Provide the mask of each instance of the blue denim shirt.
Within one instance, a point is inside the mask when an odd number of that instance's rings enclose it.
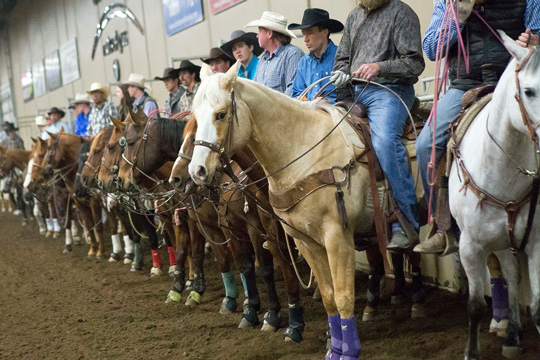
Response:
[[[77,116],[75,120],[75,134],[80,136],[84,136],[84,137],[88,136],[88,124],[90,111],[86,117],[82,112],[77,115]]]
[[[298,64],[300,60],[304,55],[303,51],[299,48],[291,44],[287,45],[280,45],[271,55],[267,50],[261,55],[255,76],[253,80],[272,89],[283,93],[289,96],[292,94],[292,85],[297,69]]]
[[[319,79],[329,76],[333,70],[337,46],[330,40],[328,45],[321,58],[317,58],[313,52],[308,53],[300,60],[295,78],[293,84],[292,97],[296,98],[308,87]],[[325,80],[315,86],[308,92],[306,96],[311,101],[317,93],[329,80]],[[333,103],[334,103],[336,99],[335,86],[330,84],[324,91],[324,93],[332,91],[326,98]]]
[[[241,65],[238,71],[238,77],[242,78],[246,78],[250,80],[254,79],[257,68],[259,62],[259,58],[254,55],[253,56],[245,70],[243,65]]]

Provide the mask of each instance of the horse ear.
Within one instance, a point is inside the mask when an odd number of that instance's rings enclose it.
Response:
[[[62,125],[59,132],[62,133],[66,132],[64,130],[64,128]]]
[[[6,149],[2,146],[0,146],[0,153],[3,153],[1,154],[5,153]]]
[[[145,125],[148,120],[148,119],[142,108],[139,105],[137,108],[137,113],[134,113],[130,112],[132,120],[133,121],[135,125],[141,126]]]
[[[517,61],[519,65],[529,54],[529,49],[521,46],[515,41],[508,36],[504,31],[497,30],[503,41],[503,43],[506,48]]]
[[[110,117],[110,118],[114,126],[119,129],[122,129],[123,124],[122,123],[122,122],[111,116]]]
[[[52,133],[48,131],[46,131],[50,138],[56,138],[56,134]]]
[[[37,143],[38,141],[39,140],[33,137],[31,137],[31,141],[32,139],[33,143]]]
[[[238,75],[238,71],[241,63],[239,59],[227,72],[220,82],[220,86],[225,90],[230,92],[233,88],[237,79]]]

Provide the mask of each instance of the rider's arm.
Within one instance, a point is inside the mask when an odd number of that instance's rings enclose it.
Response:
[[[351,53],[351,48],[350,29],[352,18],[352,12],[347,20],[341,40],[336,53],[334,68],[334,71],[340,71],[346,74],[351,75],[350,63]]]
[[[432,61],[436,61],[437,50],[437,46],[442,28],[444,18],[446,10],[446,0],[439,0],[436,4],[433,12],[430,24],[425,34],[423,44],[423,49],[427,57]],[[451,47],[458,41],[458,34],[456,22],[452,20],[449,33],[446,39],[441,39],[443,43]],[[445,47],[441,47],[440,51],[441,51],[443,55],[446,53]],[[461,30],[465,26],[460,23]]]
[[[535,35],[540,35],[540,0],[528,0],[527,3],[525,15],[525,27],[531,30]]]
[[[389,78],[416,78],[422,73],[425,67],[424,57],[423,59],[421,42],[420,23],[418,17],[411,8],[407,7],[406,10],[398,15],[394,24],[393,35],[393,42],[397,53],[395,59],[378,62],[379,68],[379,76]]]

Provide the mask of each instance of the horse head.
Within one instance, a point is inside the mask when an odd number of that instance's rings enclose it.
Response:
[[[183,142],[177,158],[175,162],[169,179],[169,183],[174,186],[175,190],[176,190],[183,194],[187,194],[196,188],[194,183],[190,176],[188,168],[192,157],[195,146],[194,144],[195,138],[195,134],[197,130],[197,123],[195,115],[192,115],[184,131]]]
[[[130,117],[129,114],[124,122],[111,117],[114,126],[110,137],[105,148],[98,174],[98,187],[112,192],[114,183],[113,180],[116,180],[118,172],[118,166],[125,144],[124,132],[126,124]]]
[[[524,48],[518,44],[503,32],[499,31],[505,46],[514,58],[513,61],[499,82],[499,86],[502,86],[505,94],[510,94],[513,96],[507,96],[506,109],[512,112],[511,120],[514,128],[524,133],[528,133],[533,137],[540,138],[540,47],[532,48],[534,47]]]
[[[78,198],[83,198],[89,195],[88,189],[83,182],[81,175],[83,168],[84,168],[89,156],[91,146],[94,140],[94,136],[90,138],[82,140],[82,144],[79,149],[78,155],[77,168],[77,174],[74,185],[74,192]]]
[[[45,178],[45,173],[44,169],[45,163],[45,156],[47,152],[47,142],[41,138],[33,139],[34,143],[35,141],[33,152],[33,167],[31,171],[31,181],[29,187],[28,187],[30,191],[35,192],[37,184],[41,183]]]
[[[237,78],[239,61],[225,74],[216,74],[206,79],[201,85],[195,97],[193,105],[198,127],[195,137],[193,158],[189,166],[189,172],[194,181],[199,185],[208,185],[213,181],[216,170],[225,164],[220,163],[245,147],[251,135],[251,115],[247,106],[239,96],[243,87]]]
[[[108,141],[114,128],[110,126],[103,129],[93,140],[91,144],[87,159],[86,159],[80,172],[80,180],[83,185],[89,188],[96,187],[97,185],[97,179],[102,157]]]

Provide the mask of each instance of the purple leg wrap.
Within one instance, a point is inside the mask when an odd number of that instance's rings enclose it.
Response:
[[[508,291],[506,281],[502,278],[491,278],[492,302],[493,315],[493,319],[497,321],[508,319]]]
[[[338,315],[330,316],[328,318],[328,322],[330,331],[331,339],[331,343],[332,347],[328,351],[326,355],[325,360],[339,360],[342,353],[342,340],[341,319],[339,313]]]
[[[355,317],[347,319],[341,319],[341,327],[343,340],[342,349],[343,357],[340,359],[347,360],[357,360],[360,355],[361,347],[360,340],[358,335],[356,321]]]

